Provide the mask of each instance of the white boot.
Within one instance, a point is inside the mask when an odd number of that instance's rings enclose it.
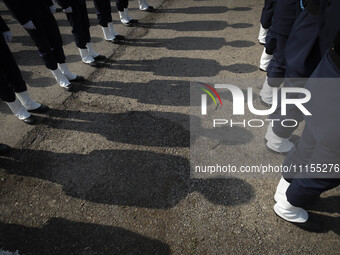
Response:
[[[287,199],[285,195],[284,197],[280,197],[280,198],[274,206],[274,210],[277,215],[282,218],[290,222],[299,223],[303,223],[307,221],[308,219],[308,215],[307,211],[302,208],[298,207],[296,207],[290,204]]]
[[[79,48],[80,55],[82,59],[83,62],[87,64],[91,64],[91,63],[95,62],[95,61],[91,55],[90,56],[88,49],[86,48],[87,49],[83,49]]]
[[[148,9],[149,6],[148,5],[146,1],[147,0],[138,0],[139,4],[139,9],[143,11]]]
[[[267,141],[267,147],[272,150],[279,153],[286,153],[290,151],[294,146],[294,144],[288,140],[290,139],[288,138],[282,138],[276,135],[275,134],[272,129],[272,124],[269,124],[268,127],[267,132],[265,136],[265,138]]]
[[[114,40],[115,39],[115,35],[113,33],[110,29],[109,27],[102,27],[102,32],[103,30],[104,37],[106,41],[110,41],[110,42]]]
[[[77,75],[71,72],[68,68],[67,64],[65,63],[59,64],[58,62],[58,68],[62,73],[68,80],[75,80],[77,77]]]
[[[41,105],[41,104],[34,101],[29,95],[28,91],[23,91],[25,92],[15,93],[17,98],[25,108],[27,110],[34,110],[38,109]]]
[[[126,10],[125,8],[123,12],[119,11],[119,14],[121,22],[126,25],[130,23],[128,16],[127,17],[125,10]]]
[[[98,53],[94,51],[93,44],[94,43],[90,42],[86,44],[87,49],[90,56],[94,59],[100,55]]]
[[[26,109],[20,102],[18,99],[14,99],[16,100],[13,102],[6,102],[9,107],[15,116],[22,120],[29,118],[31,115]]]
[[[277,202],[286,198],[286,192],[290,184],[290,183],[286,181],[282,176],[278,184],[274,198],[275,202]]]
[[[268,77],[266,77],[266,78],[261,91],[260,94],[261,100],[265,103],[269,105],[273,104],[272,103],[273,97],[273,88],[269,86],[268,81]]]
[[[269,29],[265,29],[261,26],[263,25],[260,25],[260,29],[259,33],[258,40],[260,43],[260,44],[264,44],[267,42],[265,41],[268,30]]]
[[[115,36],[120,35],[114,30],[113,23],[114,22],[109,22],[108,25],[108,27],[111,33]]]
[[[266,48],[264,48],[261,58],[260,63],[260,70],[265,71],[266,71],[268,66],[270,62],[273,57],[273,55],[270,55],[266,53]]]
[[[66,77],[61,71],[61,70],[57,68],[58,69],[52,70],[51,69],[52,74],[53,74],[56,80],[59,85],[60,86],[64,88],[66,88],[71,84],[69,80]]]

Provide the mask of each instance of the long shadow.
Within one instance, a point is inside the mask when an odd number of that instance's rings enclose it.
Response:
[[[193,105],[197,102],[190,102],[190,84],[188,81],[178,80],[152,80],[146,83],[137,83],[139,82],[128,83],[112,81],[102,81],[95,83],[88,81],[82,84],[82,89],[91,94],[108,95],[113,95],[126,98],[131,98],[136,99],[140,103],[159,105],[182,106],[199,106],[200,103]],[[230,91],[221,91],[219,94],[222,100],[227,100],[233,103],[233,98]],[[253,92],[253,97],[256,101],[258,95]],[[242,93],[246,94],[246,90],[244,88]],[[245,103],[247,98],[245,96]]]
[[[193,50],[218,50],[225,46],[230,46],[240,48],[250,47],[255,45],[255,43],[250,41],[242,40],[238,40],[227,42],[224,38],[216,37],[175,37],[177,38],[165,39],[130,39],[125,42],[125,46],[126,45],[141,47],[163,47],[169,50],[186,50],[184,51]]]
[[[20,43],[24,46],[30,46],[35,47],[35,45],[34,43],[28,34],[27,35],[21,36],[13,36],[13,43]],[[70,44],[74,44],[75,50],[77,50],[75,45],[75,41],[73,36],[70,32],[70,34],[66,34],[62,33],[63,46],[69,45]],[[99,37],[91,37],[91,41],[94,43],[96,43],[102,41],[103,39]]]
[[[253,9],[248,7],[243,7],[229,8],[225,6],[198,6],[196,7],[179,8],[167,9],[162,9],[157,11],[157,12],[162,13],[172,13],[191,14],[220,14],[225,13],[228,11],[249,11]]]
[[[49,116],[55,118],[48,120],[46,125],[57,129],[72,130],[80,131],[86,133],[97,133],[104,137],[108,140],[128,144],[159,147],[190,147],[190,134],[189,130],[190,122],[190,115],[167,112],[153,112],[133,111],[116,114],[88,112],[68,111],[63,111],[54,109],[49,111]],[[226,145],[245,144],[249,142],[253,137],[252,133],[246,129],[241,127],[228,128],[227,135],[221,136],[219,131],[226,133],[226,129],[216,129],[216,132],[212,132],[208,128],[205,133],[206,138],[217,139],[224,137],[221,143]],[[201,125],[199,118],[191,117],[197,128]]]
[[[234,28],[248,28],[253,26],[253,24],[247,23],[241,23],[229,24],[225,21],[217,21],[212,20],[208,21],[187,21],[183,22],[167,23],[144,23],[139,25],[142,27],[156,29],[160,29],[173,30],[181,32],[196,31],[220,31],[226,29],[228,26]]]
[[[254,196],[254,192],[252,186],[242,180],[234,178],[226,179],[190,179],[190,170],[189,161],[183,157],[144,151],[122,150],[96,150],[87,155],[71,153],[59,153],[37,150],[14,150],[9,158],[0,158],[1,166],[9,173],[24,176],[28,176],[50,181],[61,185],[66,194],[73,197],[97,203],[113,205],[132,206],[147,208],[168,209],[176,205],[189,194],[193,192],[198,192],[212,203],[220,205],[233,206],[249,202]]]
[[[44,64],[42,60],[39,56],[38,50],[34,49],[35,50],[21,50],[17,52],[12,52],[16,61],[18,65],[27,66],[44,66]],[[67,55],[66,58],[67,63],[81,62],[81,59],[79,55]],[[76,52],[76,47],[75,50]]]
[[[148,238],[138,234],[119,227],[113,227],[87,223],[73,222],[68,220],[57,218],[51,218],[43,228],[28,227],[21,225],[0,223],[0,248],[14,252],[18,250],[19,254],[50,255],[73,254],[140,254],[170,254],[170,249],[167,244],[155,239]]]
[[[156,60],[116,60],[112,62],[112,65],[107,65],[108,68],[113,68],[123,70],[138,71],[151,72],[157,76],[164,76],[187,77],[212,77],[216,76],[219,72],[225,70],[234,73],[250,73],[258,71],[258,67],[250,64],[242,63],[233,64],[228,66],[221,66],[220,63],[215,60],[210,59],[188,58],[168,57],[164,57]]]

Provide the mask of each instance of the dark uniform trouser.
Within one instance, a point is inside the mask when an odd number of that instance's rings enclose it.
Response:
[[[279,87],[283,81],[285,76],[286,69],[285,52],[286,46],[288,39],[288,37],[280,34],[279,33],[275,33],[276,43],[276,47],[274,52],[273,59],[271,60],[267,69],[268,84],[272,87]]]
[[[275,5],[276,5],[275,1],[271,0],[265,0],[265,1],[261,16],[261,24],[263,28],[268,29],[271,27],[273,14],[274,14]]]
[[[8,102],[14,102],[16,98],[15,93],[25,92],[27,89],[25,82],[22,77],[21,73],[13,56],[10,50],[2,36],[1,35],[0,42],[0,50],[1,54],[0,63],[0,97],[3,101]]]
[[[306,119],[306,125],[298,145],[290,151],[284,162],[284,166],[297,165],[307,165],[311,170],[310,164],[329,164],[340,165],[340,120],[339,116],[340,102],[338,99],[340,92],[339,82],[340,74],[340,58],[338,55],[339,63],[339,67],[336,67],[329,54],[326,54],[313,74],[311,78],[336,77],[337,79],[329,79],[322,81],[315,79],[308,81],[306,87],[311,91],[312,95],[319,95],[316,97],[312,98],[306,107],[314,114]],[[286,193],[287,199],[293,206],[302,207],[312,204],[318,199],[321,193],[340,185],[340,172],[333,171],[329,172],[330,167],[328,167],[327,173],[323,173],[322,179],[319,175],[304,172],[300,173],[284,173],[283,176],[287,181],[291,183]]]
[[[72,27],[72,31],[77,47],[82,49],[86,49],[86,44],[91,41],[90,31],[89,30],[90,26],[87,9],[85,1],[74,1],[71,5],[72,9],[72,13],[67,13],[67,18],[69,22]]]
[[[35,43],[38,49],[40,57],[42,57],[44,63],[47,68],[53,70],[57,69],[57,63],[65,63],[65,57],[62,45],[63,44],[59,29],[55,19],[53,15],[49,11],[48,13],[42,12],[39,16],[33,18],[32,20],[36,28],[35,30],[27,30],[27,31]]]
[[[310,14],[304,10],[296,20],[289,38],[285,51],[285,57],[282,58],[286,60],[287,66],[286,70],[284,87],[304,87],[305,83],[304,79],[295,79],[298,78],[309,78],[320,61],[320,50],[318,42],[319,26],[319,17]],[[280,137],[288,139],[297,127],[283,127],[280,122],[286,119],[292,119],[298,122],[303,121],[303,113],[294,105],[287,105],[287,112],[285,116],[281,116],[281,100],[279,100],[278,106],[275,112],[269,117],[272,119],[277,119],[281,121],[274,121],[273,132]],[[293,99],[298,98],[299,94],[289,93],[286,98]],[[294,126],[295,122],[293,121],[286,121],[285,125],[290,126]]]
[[[125,8],[128,8],[128,0],[116,0],[116,6],[119,12],[120,10],[121,12],[124,11]]]
[[[111,22],[112,22],[111,9],[111,1],[109,0],[94,0],[94,4],[97,12],[97,16],[99,23],[102,27],[106,27],[108,26],[107,24]]]

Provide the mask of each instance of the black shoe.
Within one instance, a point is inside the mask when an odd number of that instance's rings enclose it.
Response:
[[[102,55],[97,55],[99,56],[92,58],[96,61],[105,61],[106,59],[106,57]]]
[[[135,25],[139,23],[139,21],[135,19],[131,19],[128,23],[123,23],[123,25],[130,27]]]
[[[116,37],[117,38],[115,38],[112,40],[111,41],[112,43],[117,44],[123,44],[124,42],[124,40],[121,40]]]
[[[135,24],[139,23],[139,21],[135,19],[131,19],[130,21],[129,19],[129,23]]]
[[[154,11],[154,7],[152,6],[148,6],[148,8],[144,10],[141,11],[149,12],[153,12]]]
[[[125,36],[121,35],[117,34],[119,35],[115,35],[115,38],[119,40],[125,40]]]
[[[72,92],[77,92],[80,90],[73,84],[71,84],[66,87],[62,87],[65,91]]]
[[[85,80],[83,76],[81,76],[77,75],[75,79],[71,80],[68,81],[72,82],[83,82]]]
[[[37,118],[31,115],[31,116],[22,120],[24,122],[27,124],[32,125],[36,124],[37,120]]]
[[[98,67],[100,65],[99,62],[95,61],[93,62],[87,63],[83,62],[83,63],[92,67]]]
[[[4,144],[0,144],[0,155],[4,155],[10,152],[11,148],[9,146]]]
[[[43,113],[48,111],[49,109],[49,107],[45,105],[41,104],[39,108],[32,110],[28,110],[28,112],[39,113]]]

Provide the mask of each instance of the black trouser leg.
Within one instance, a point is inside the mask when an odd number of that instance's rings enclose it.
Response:
[[[91,41],[90,33],[89,28],[90,27],[87,10],[85,1],[84,1],[80,3],[76,3],[72,5],[71,4],[73,12],[67,14],[67,18],[69,22],[72,27],[72,32],[74,36],[76,44],[78,48],[84,49],[86,48],[86,44]]]
[[[111,5],[110,0],[94,0],[94,4],[97,12],[97,16],[99,23],[102,27],[107,27],[107,24],[111,22],[112,22],[111,9]]]
[[[124,11],[125,8],[128,8],[128,0],[116,0],[116,4],[118,11],[122,11],[120,12]]]

